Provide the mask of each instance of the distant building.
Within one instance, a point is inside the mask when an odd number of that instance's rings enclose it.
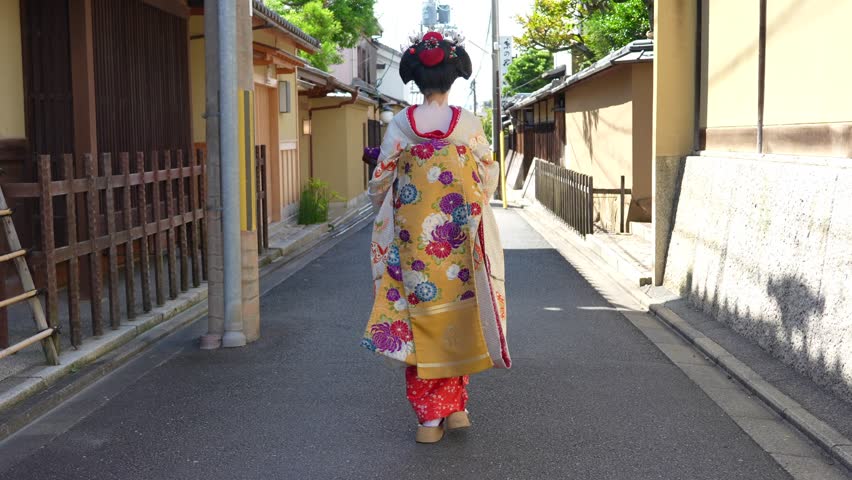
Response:
[[[402,54],[398,50],[383,44],[378,44],[377,55],[378,55],[377,70],[378,77],[377,84],[377,88],[381,94],[397,99],[404,100],[412,104],[416,100],[410,88],[407,88],[401,79],[399,71],[401,58]]]

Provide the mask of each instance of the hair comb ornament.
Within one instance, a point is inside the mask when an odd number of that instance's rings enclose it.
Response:
[[[411,33],[408,37],[409,41],[408,45],[400,45],[400,51],[404,53],[411,50],[412,48],[416,49],[422,44],[429,43],[430,38],[434,38],[434,34],[438,35],[436,42],[445,41],[453,46],[462,46],[466,38],[463,34],[453,29],[449,29],[444,26],[440,26],[434,30],[430,30],[424,34],[416,33]]]
[[[421,90],[448,91],[454,80],[459,77],[469,79],[472,73],[472,65],[468,54],[462,43],[466,38],[454,28],[445,26],[440,27],[421,33],[417,33],[409,35],[410,44],[401,46],[402,57],[400,61],[400,76],[405,84],[413,80]]]

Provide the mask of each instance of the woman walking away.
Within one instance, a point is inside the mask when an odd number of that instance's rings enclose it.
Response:
[[[380,210],[374,224],[371,248],[375,294],[375,301],[362,343],[367,349],[408,365],[405,374],[407,396],[419,420],[416,442],[437,443],[447,430],[471,426],[466,408],[468,376],[494,367],[509,368],[511,363],[506,341],[506,312],[503,255],[490,202],[498,181],[498,169],[478,118],[469,111],[448,104],[449,89],[457,77],[470,78],[471,61],[461,44],[462,38],[429,31],[404,51],[399,71],[404,83],[413,80],[425,97],[423,104],[406,108],[396,115],[388,127],[368,193]]]

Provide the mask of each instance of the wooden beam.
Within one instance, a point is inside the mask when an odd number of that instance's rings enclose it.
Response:
[[[74,136],[74,153],[78,158],[87,153],[97,155],[97,132],[95,94],[95,82],[93,40],[93,11],[92,0],[69,0],[69,20],[71,67],[71,77],[73,101]],[[76,174],[82,175],[81,168]]]
[[[266,56],[259,57],[255,57],[253,60],[253,65],[260,66],[266,66],[271,65],[275,63],[274,59],[270,56],[268,55],[264,55]]]
[[[258,42],[254,42],[253,47],[254,51],[264,53],[272,56],[276,60],[276,64],[286,67],[301,67],[306,65],[305,61],[295,55],[275,47]]]
[[[27,155],[27,138],[8,138],[6,139],[0,139],[0,162],[23,162]],[[1,175],[4,172],[0,172]]]
[[[182,18],[188,18],[190,15],[190,10],[185,0],[143,0],[144,3],[170,14]]]

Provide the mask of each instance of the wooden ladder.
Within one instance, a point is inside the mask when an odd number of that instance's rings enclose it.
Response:
[[[59,365],[58,346],[58,327],[50,327],[47,322],[43,308],[38,296],[39,291],[35,287],[29,267],[25,259],[28,250],[22,249],[19,238],[11,217],[13,212],[8,206],[1,187],[0,188],[0,231],[5,237],[10,253],[0,255],[0,263],[9,261],[13,262],[24,291],[25,292],[7,299],[0,299],[0,308],[5,308],[11,305],[24,301],[29,304],[38,333],[18,343],[0,351],[0,359],[13,354],[40,340],[48,365]]]

